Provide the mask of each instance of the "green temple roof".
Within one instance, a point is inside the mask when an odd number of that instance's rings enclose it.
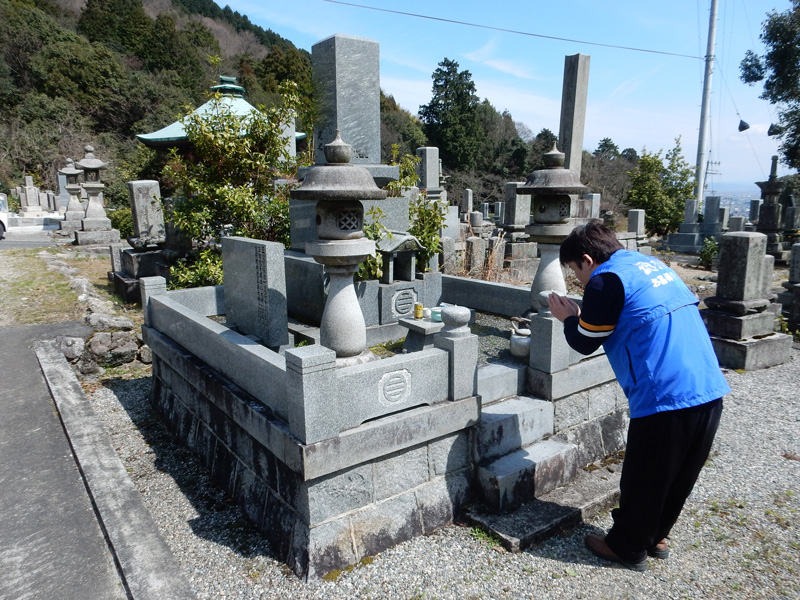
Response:
[[[220,83],[210,88],[213,92],[222,93],[220,102],[228,107],[233,115],[246,116],[256,109],[243,98],[245,88],[236,84],[236,77],[219,76]],[[187,141],[187,136],[183,123],[179,120],[155,132],[136,135],[137,139],[149,147],[156,148],[179,146]],[[211,112],[213,101],[209,100],[196,109],[195,113],[201,115]],[[305,133],[295,132],[295,139],[302,139],[306,137]]]
[[[235,77],[220,76],[220,85],[211,86],[211,90],[222,94],[221,103],[228,106],[232,113],[238,116],[245,116],[256,109],[245,100],[243,96],[245,89],[237,85]],[[186,142],[187,136],[183,123],[179,120],[155,132],[136,135],[137,139],[149,147],[166,147],[177,146]],[[193,112],[202,115],[211,112],[213,100],[209,100]]]

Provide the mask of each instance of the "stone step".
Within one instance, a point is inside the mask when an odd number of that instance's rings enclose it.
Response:
[[[477,468],[477,478],[482,490],[484,500],[489,507],[500,512],[506,512],[535,497],[539,497],[569,482],[575,478],[577,470],[577,446],[556,438],[552,438],[528,445]]]
[[[574,526],[614,507],[619,499],[619,480],[621,470],[619,464],[590,471],[580,470],[573,481],[546,494],[523,504],[513,511],[502,514],[498,514],[486,506],[474,505],[466,508],[462,516],[466,522],[484,529],[497,537],[505,548],[512,552],[518,552],[566,528]]]
[[[506,397],[513,396],[524,392],[526,387],[526,372],[528,368],[524,365],[491,363],[478,368],[478,390],[483,406]]]
[[[497,458],[552,435],[554,424],[554,403],[525,396],[512,396],[490,405],[483,404],[481,421],[476,431],[476,460],[481,463]]]

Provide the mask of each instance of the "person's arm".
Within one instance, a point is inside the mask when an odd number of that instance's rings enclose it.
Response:
[[[563,319],[565,337],[570,347],[582,354],[587,355],[597,350],[600,346],[614,331],[624,304],[624,289],[618,275],[611,273],[602,273],[591,278],[584,291],[582,307],[577,313]]]

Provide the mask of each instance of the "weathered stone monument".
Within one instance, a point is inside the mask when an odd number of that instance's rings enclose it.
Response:
[[[706,309],[701,312],[720,364],[725,367],[750,370],[777,365],[788,360],[791,347],[791,336],[774,332],[774,313],[766,310],[771,302],[765,297],[765,277],[771,278],[771,269],[765,273],[765,265],[772,264],[772,257],[765,263],[767,237],[757,232],[734,232],[721,235],[717,295],[705,299]]]

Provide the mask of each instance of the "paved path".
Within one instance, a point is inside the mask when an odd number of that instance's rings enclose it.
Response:
[[[57,241],[52,236],[51,231],[33,227],[21,227],[17,228],[12,228],[7,231],[4,239],[0,240],[0,250],[6,249],[23,248],[37,248],[57,245]],[[61,243],[68,243],[68,240],[61,240]]]
[[[0,329],[0,433],[0,541],[0,597],[10,599],[125,599],[126,594],[99,524],[32,347],[36,340],[46,338],[54,339],[59,334],[78,335],[86,333],[86,327],[79,323],[8,327]]]
[[[87,336],[90,330],[79,321],[58,324],[0,327],[0,523],[0,598],[7,600],[39,599],[46,600],[163,600],[195,598],[152,521],[61,352],[50,344],[42,345],[38,340],[53,341],[58,335]]]

